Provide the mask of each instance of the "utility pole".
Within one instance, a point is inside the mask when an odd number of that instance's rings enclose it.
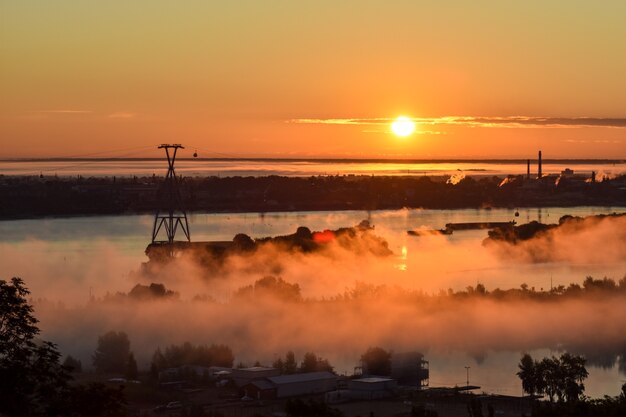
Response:
[[[469,372],[470,366],[465,366],[466,372],[467,374],[466,387],[469,387]]]
[[[161,144],[157,149],[165,149],[168,165],[168,170],[163,184],[159,189],[157,196],[157,207],[153,225],[152,240],[152,244],[166,244],[170,245],[170,251],[174,250],[171,246],[175,241],[176,233],[179,227],[185,236],[186,241],[190,241],[189,225],[186,213],[182,203],[182,199],[179,187],[179,180],[176,175],[174,167],[177,151],[185,148],[180,144]],[[167,240],[158,240],[159,233],[164,228]]]

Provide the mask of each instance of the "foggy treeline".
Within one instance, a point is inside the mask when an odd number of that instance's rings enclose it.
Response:
[[[583,284],[543,291],[526,288],[488,291],[482,284],[463,290],[431,294],[389,286],[360,283],[333,297],[323,298],[303,298],[298,286],[275,277],[266,277],[235,292],[230,300],[219,302],[202,296],[184,300],[174,293],[147,298],[134,296],[136,288],[125,294],[108,295],[82,306],[66,307],[43,301],[34,303],[49,337],[59,342],[62,349],[80,358],[88,357],[97,335],[106,329],[119,329],[128,332],[140,361],[146,362],[154,347],[187,341],[198,343],[222,343],[231,347],[236,357],[241,361],[264,360],[268,363],[276,352],[292,349],[297,352],[314,351],[334,362],[357,358],[359,352],[372,345],[382,345],[396,351],[419,349],[423,351],[464,351],[479,355],[492,350],[518,351],[545,348],[565,348],[586,354],[592,363],[610,367],[620,357],[620,366],[626,369],[626,330],[623,318],[626,314],[626,280],[586,279]]]

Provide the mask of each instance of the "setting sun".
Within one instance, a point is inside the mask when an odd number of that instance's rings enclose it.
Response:
[[[399,116],[391,125],[391,129],[395,135],[402,137],[408,136],[414,132],[415,128],[415,124],[409,117]]]

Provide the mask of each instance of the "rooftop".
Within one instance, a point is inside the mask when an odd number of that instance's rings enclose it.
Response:
[[[391,378],[379,377],[364,377],[366,378],[361,378],[353,380],[353,382],[373,383],[384,382],[395,381]]]
[[[259,366],[253,366],[255,367],[240,368],[236,368],[233,370],[238,371],[256,372],[269,371],[273,370],[276,368]]]
[[[314,381],[322,379],[337,379],[336,375],[326,371],[321,371],[319,372],[314,372],[297,374],[276,376],[267,378],[271,382],[278,385],[283,384]]]

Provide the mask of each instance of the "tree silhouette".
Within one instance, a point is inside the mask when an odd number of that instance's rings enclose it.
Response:
[[[361,361],[369,375],[374,375],[387,376],[391,374],[391,353],[379,347],[370,347],[361,357]]]
[[[290,351],[288,351],[286,355],[285,361],[284,364],[284,373],[287,374],[292,374],[296,373],[297,369],[297,365],[294,352]]]
[[[537,391],[535,377],[536,379],[536,374],[535,363],[531,356],[526,353],[522,357],[518,366],[520,370],[517,372],[517,376],[521,379],[522,383],[522,387],[525,392],[532,395]]]
[[[284,368],[285,366],[283,361],[280,357],[274,361],[272,365],[272,367],[273,367],[279,370],[281,374],[284,373]]]
[[[98,372],[111,372],[124,373],[126,370],[126,366],[130,351],[130,342],[126,333],[121,332],[110,331],[98,338],[98,345],[93,357],[93,364]]]
[[[132,380],[136,380],[138,376],[137,362],[136,361],[134,357],[134,354],[131,352],[128,357],[127,363],[126,366],[126,371],[125,375],[127,379]]]
[[[563,383],[563,388],[565,400],[569,402],[574,402],[578,400],[584,392],[585,387],[583,381],[588,377],[588,373],[585,367],[585,359],[580,356],[572,355],[568,353],[564,353],[560,358],[560,361],[564,376]]]
[[[26,299],[29,292],[20,278],[13,278],[10,283],[0,279],[0,414],[6,414],[10,416],[28,415],[38,410],[48,410],[52,412],[59,407],[58,399],[70,378],[69,374],[61,366],[59,362],[60,356],[53,344],[49,342],[38,343],[34,340],[38,333],[37,320],[33,314],[33,309],[28,303]]]
[[[191,344],[190,342],[186,342],[181,345],[171,345],[166,348],[163,354],[159,347],[153,354],[152,361],[159,370],[169,367],[179,367],[185,365],[216,366],[233,367],[234,356],[230,347],[222,344],[214,344],[208,345],[204,344],[198,345]]]
[[[316,355],[317,354],[310,352],[305,353],[305,354],[299,370],[301,372],[313,372],[317,370],[318,360],[318,359]]]
[[[64,359],[63,365],[69,372],[76,373],[81,373],[82,371],[82,365],[81,361],[76,359],[70,355],[68,355],[65,360]]]
[[[529,354],[524,354],[519,365],[520,370],[517,374],[521,379],[524,390],[530,394],[537,393],[547,395],[551,403],[555,401],[572,403],[578,401],[584,392],[584,386],[583,381],[587,378],[588,373],[585,367],[585,360],[583,357],[564,353],[558,358],[553,356],[549,358],[543,358],[540,362],[534,361]]]
[[[33,314],[33,309],[26,300],[29,292],[20,278],[14,278],[9,282],[0,279],[0,415],[15,417],[71,416],[116,417],[125,415],[123,404],[124,400],[120,390],[112,390],[100,385],[92,384],[87,386],[70,384],[72,377],[60,363],[60,356],[54,344],[46,341],[36,343],[35,338],[39,333],[36,319]],[[95,405],[94,409],[86,409],[85,405]]]

